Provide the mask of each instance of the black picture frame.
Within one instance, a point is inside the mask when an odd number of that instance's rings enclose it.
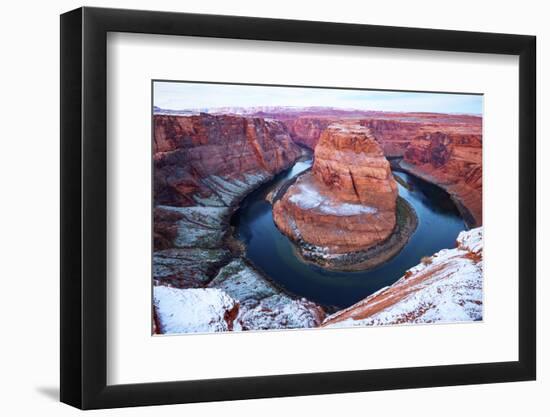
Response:
[[[61,359],[61,401],[76,407],[87,409],[291,396],[533,380],[536,375],[536,236],[536,38],[532,36],[288,20],[83,7],[61,15]],[[120,32],[276,41],[500,54],[519,56],[519,294],[519,361],[489,363],[249,377],[107,386],[107,304],[107,180],[106,41],[108,32]]]

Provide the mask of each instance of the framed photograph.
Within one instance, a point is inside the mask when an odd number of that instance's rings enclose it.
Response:
[[[530,36],[240,17],[92,8],[81,8],[61,15],[61,401],[85,409],[533,380],[536,374],[535,37]]]

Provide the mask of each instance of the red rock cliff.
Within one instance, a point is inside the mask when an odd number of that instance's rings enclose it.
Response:
[[[293,143],[284,125],[277,121],[235,116],[214,116],[202,114],[197,116],[180,116],[158,115],[154,116],[154,163],[155,167],[154,180],[155,204],[179,206],[190,206],[209,198],[220,197],[215,195],[225,189],[224,180],[241,180],[245,182],[249,175],[270,176],[288,167],[301,153],[300,149]],[[222,195],[221,200],[226,203]]]
[[[286,120],[284,121],[288,128],[292,138],[295,142],[308,148],[314,150],[319,140],[321,134],[327,126],[336,120],[335,118],[319,117],[309,117],[304,116]]]
[[[330,254],[339,254],[367,249],[386,239],[392,232],[395,226],[395,214],[397,187],[388,163],[380,147],[368,129],[358,124],[332,124],[322,134],[315,151],[315,159],[312,171],[301,176],[274,205],[273,212],[275,222],[281,231],[295,240],[302,241]]]
[[[468,223],[473,226],[478,226],[482,224],[482,141],[481,134],[471,134],[449,131],[441,132],[427,133],[414,138],[409,145],[404,156],[404,160],[401,165],[405,169],[445,188],[460,205]]]

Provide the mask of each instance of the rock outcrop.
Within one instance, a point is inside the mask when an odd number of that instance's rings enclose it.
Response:
[[[233,261],[221,269],[216,277],[209,283],[208,287],[220,289],[239,302],[240,310],[235,322],[234,330],[260,330],[302,328],[318,327],[322,322],[325,316],[323,309],[315,304],[303,298],[291,298],[267,280],[259,273],[245,263],[241,258]]]
[[[176,333],[202,333],[228,331],[268,330],[319,327],[326,315],[322,308],[305,299],[292,298],[277,288],[241,259],[236,259],[221,268],[216,276],[203,288],[174,288],[161,285],[154,286],[154,304],[157,327],[156,331],[161,334]]]
[[[281,231],[294,240],[302,244],[302,248],[327,254],[340,254],[367,249],[387,239],[393,231],[396,223],[396,208],[397,186],[391,172],[389,163],[384,156],[382,150],[368,129],[356,124],[331,124],[322,134],[318,144],[315,149],[315,158],[312,170],[299,177],[274,204],[273,211],[274,220]]]
[[[404,276],[391,286],[382,289],[363,300],[326,318],[323,327],[340,327],[445,322],[477,321],[483,319],[483,248],[482,227],[459,233],[456,248],[443,250],[430,257],[423,258],[421,263],[407,271]]]

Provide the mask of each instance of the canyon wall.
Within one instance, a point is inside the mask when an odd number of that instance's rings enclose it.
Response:
[[[293,141],[312,150],[314,150],[322,133],[329,125],[337,120],[336,118],[326,117],[314,117],[302,116],[300,117],[283,120],[288,129]]]
[[[231,237],[229,219],[239,201],[255,188],[292,164],[302,155],[302,151],[291,139],[285,126],[281,122],[251,117],[229,116],[215,116],[203,114],[190,116],[154,115],[154,251],[153,255],[154,313],[153,328],[155,333],[183,333],[314,327],[320,324],[325,315],[322,308],[306,300],[289,296],[270,282],[242,259],[241,247]]]
[[[324,130],[315,151],[315,157],[312,170],[300,176],[274,205],[273,216],[277,227],[285,234],[301,244],[302,250],[322,252],[326,255],[341,254],[367,249],[388,238],[394,229],[396,222],[395,210],[396,206],[397,186],[382,150],[368,129],[356,123],[331,124]]]
[[[301,150],[294,144],[283,124],[277,121],[235,116],[214,116],[204,114],[197,116],[178,116],[156,115],[154,119],[154,177],[155,203],[160,204],[180,206],[191,206],[203,202],[207,205],[227,205],[227,201],[218,193],[223,193],[224,181],[238,180],[246,183],[249,176],[272,175],[288,167],[301,154]]]
[[[445,322],[455,322],[483,320],[483,235],[482,227],[459,233],[456,248],[443,250],[429,257],[423,258],[420,264],[407,271],[404,276],[392,285],[382,289],[361,301],[326,318],[322,327],[342,327]]]
[[[212,220],[213,207],[226,208],[233,206],[250,191],[279,172],[287,168],[302,154],[302,150],[292,141],[284,125],[280,122],[249,117],[231,116],[215,116],[203,114],[190,116],[154,115],[154,125],[153,159],[154,165],[155,249],[166,249],[172,247],[176,235],[174,223],[181,222],[185,216],[187,225],[199,225],[209,227],[202,219],[206,218]],[[175,207],[212,207],[211,209],[201,209],[189,210],[185,213],[164,210],[162,206]],[[225,221],[224,215],[217,213],[218,223]],[[201,210],[208,214],[198,215]],[[230,212],[221,210],[226,215]]]
[[[317,112],[311,111],[301,113],[296,110],[291,112],[278,111],[266,116],[281,121],[286,125],[294,141],[311,149],[315,148],[323,130],[332,123],[348,121],[361,124],[371,129],[373,134],[384,150],[386,157],[402,157],[412,139],[417,136],[425,133],[442,132],[453,132],[457,134],[481,134],[481,117],[468,115],[455,115],[432,113],[409,113],[364,111],[341,111],[324,109]]]
[[[438,131],[433,133],[427,133],[415,137],[408,146],[400,165],[403,169],[440,186],[446,190],[458,204],[464,218],[470,226],[477,226],[482,225],[482,145],[481,134],[473,134],[457,133],[453,131],[443,132]]]

